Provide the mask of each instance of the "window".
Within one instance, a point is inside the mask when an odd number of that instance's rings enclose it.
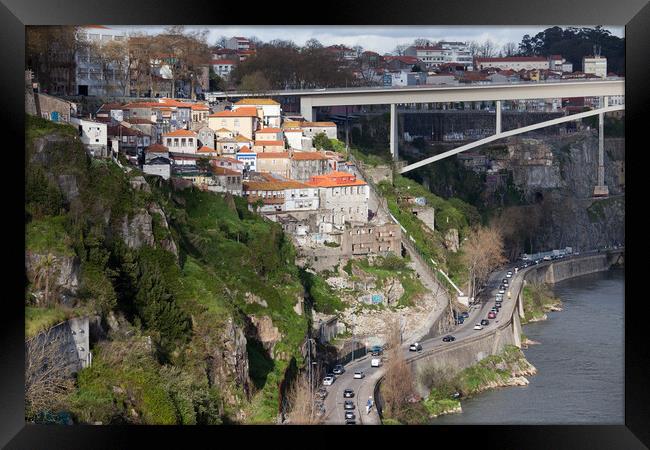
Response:
[[[178,138],[174,138],[174,145],[172,146],[177,147],[179,146]]]
[[[192,146],[193,144],[193,138],[189,138],[188,141],[188,145]]]

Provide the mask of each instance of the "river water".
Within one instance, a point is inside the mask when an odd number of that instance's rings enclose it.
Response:
[[[553,289],[563,303],[564,311],[547,313],[548,320],[524,325],[523,331],[529,339],[541,342],[524,350],[526,357],[538,370],[537,375],[529,377],[529,386],[509,387],[486,392],[461,402],[463,413],[443,416],[432,420],[432,424],[624,424],[624,273],[621,268],[571,279],[556,284]]]

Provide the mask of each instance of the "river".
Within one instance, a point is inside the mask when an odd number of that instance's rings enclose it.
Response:
[[[614,269],[609,271],[579,277],[560,282],[552,288],[563,303],[564,311],[547,313],[548,320],[524,325],[523,332],[530,339],[541,343],[524,350],[526,357],[538,370],[537,375],[529,377],[530,385],[523,387],[510,387],[486,392],[461,402],[463,413],[443,416],[432,420],[432,424],[617,424],[624,424],[624,270]]]

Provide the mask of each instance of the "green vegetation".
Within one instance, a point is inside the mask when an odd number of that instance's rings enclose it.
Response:
[[[607,210],[618,207],[620,208],[624,208],[624,198],[606,198],[600,199],[593,201],[591,205],[586,209],[590,222],[601,222],[605,219]]]
[[[131,339],[119,333],[93,347],[93,366],[80,372],[75,391],[69,398],[68,408],[77,422],[169,424],[176,423],[208,424],[234,421],[242,411],[250,423],[273,423],[278,411],[279,385],[284,382],[290,363],[296,368],[304,364],[300,350],[307,328],[308,314],[298,315],[293,309],[308,290],[316,309],[337,310],[343,305],[319,276],[304,280],[295,264],[295,248],[279,226],[249,211],[245,199],[188,189],[175,193],[169,184],[147,178],[152,192],[131,189],[129,179],[139,173],[133,170],[127,175],[113,162],[88,158],[72,128],[28,118],[26,217],[27,248],[36,253],[50,252],[78,258],[80,265],[80,285],[70,313],[54,300],[52,308],[27,307],[26,333],[30,336],[75,314],[123,315],[132,328]],[[249,358],[250,391],[228,359],[213,356],[235,351],[230,340],[233,333],[248,332],[246,316],[269,317],[281,335],[274,347],[273,356],[250,335],[242,355]],[[122,235],[136,217],[143,222],[151,218],[153,245],[127,246]],[[65,201],[56,181],[67,176],[66,186],[73,188],[70,202]],[[60,136],[43,146],[34,145],[33,137]],[[177,255],[168,251],[170,238],[176,243]],[[157,205],[164,211],[164,216],[148,210]]]
[[[545,313],[553,308],[561,305],[561,300],[554,295],[549,285],[545,283],[534,283],[532,284],[526,284],[523,289],[524,317],[521,322],[523,324],[533,321],[543,320]]]
[[[312,301],[312,306],[315,311],[327,314],[333,314],[346,308],[345,305],[323,278],[317,274],[314,274],[305,270],[301,270],[300,275],[305,289]]]

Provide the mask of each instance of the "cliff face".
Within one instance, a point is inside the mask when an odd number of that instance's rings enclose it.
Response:
[[[624,164],[625,146],[623,138],[605,138],[605,180],[611,197],[603,199],[593,199],[593,189],[597,182],[598,152],[598,136],[596,131],[592,130],[559,137],[546,136],[542,139],[514,138],[506,141],[507,153],[497,160],[497,165],[511,173],[515,186],[521,190],[526,201],[535,206],[527,208],[536,216],[535,232],[532,238],[533,250],[540,249],[560,248],[570,246],[579,249],[586,249],[624,242],[625,195]]]

